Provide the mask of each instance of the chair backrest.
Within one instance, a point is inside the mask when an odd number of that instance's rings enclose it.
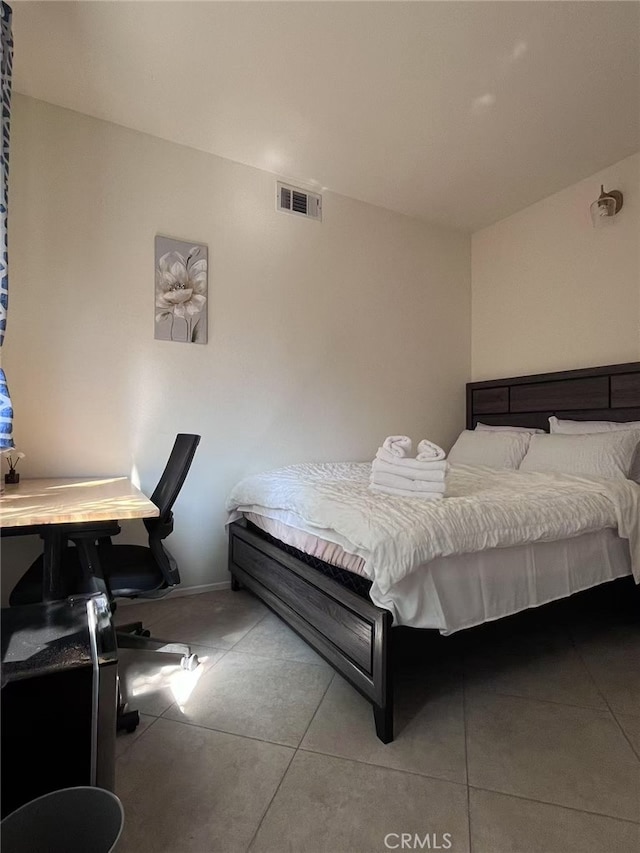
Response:
[[[171,587],[180,583],[180,577],[177,565],[173,557],[164,547],[161,540],[167,537],[173,530],[173,520],[172,507],[183,485],[190,468],[201,437],[193,434],[178,434],[166,466],[150,499],[159,509],[159,516],[155,518],[143,519],[149,535],[149,545],[162,576],[163,584]]]
[[[191,465],[201,437],[197,435],[187,434],[178,434],[169,458],[158,483],[150,499],[159,509],[158,522],[167,522],[172,508],[183,485]]]

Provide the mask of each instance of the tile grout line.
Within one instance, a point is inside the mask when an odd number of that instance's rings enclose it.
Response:
[[[214,731],[236,737],[240,737],[277,746],[282,746],[292,749],[309,753],[352,762],[369,767],[373,767],[394,772],[404,773],[422,778],[458,785],[466,785],[467,783],[425,773],[420,771],[369,762],[356,758],[302,746],[302,743],[316,716],[324,699],[332,684],[338,675],[330,666],[323,663],[316,666],[323,666],[331,671],[331,677],[305,730],[297,747],[253,735],[242,734],[211,726],[191,722],[185,719],[178,720],[165,716],[177,703],[173,702],[160,716],[160,718],[209,731]],[[262,657],[266,660],[283,661],[312,666],[306,662],[294,661],[287,659],[269,657],[237,652],[235,654],[244,654],[248,657]],[[216,663],[212,665],[211,670],[217,665],[225,654],[233,650],[228,648]]]
[[[240,738],[277,747],[295,751],[296,747],[290,744],[280,742],[272,741],[254,736],[232,732],[226,730],[213,728],[209,726],[193,723],[185,719],[177,719],[162,716],[155,719],[186,726],[192,728],[196,728],[206,732],[213,732],[235,738]],[[171,707],[177,703],[173,703]],[[167,713],[169,709],[163,713]]]
[[[129,752],[131,748],[137,741],[141,740],[144,736],[160,718],[152,715],[144,715],[147,716],[151,716],[152,720],[144,730],[136,737],[131,738],[131,742],[124,751],[115,757],[114,767],[117,768],[117,764],[120,759]],[[127,733],[121,737],[130,737],[131,733]],[[117,772],[116,777],[117,779]]]
[[[292,749],[296,752],[301,751],[308,753],[351,762],[369,767],[373,767],[394,772],[403,773],[421,778],[425,778],[433,781],[447,783],[459,786],[466,786],[467,783],[454,780],[441,776],[437,776],[419,771],[370,762],[356,758],[302,746],[302,742],[315,717],[324,698],[337,674],[333,673],[332,677],[297,747],[289,744],[258,737],[254,735],[242,734],[222,729],[191,722],[185,719],[179,720],[165,716],[177,703],[173,702],[160,716],[155,718],[209,731],[216,732],[234,737],[238,737],[271,745]],[[146,713],[147,716],[155,716],[150,714]]]
[[[322,752],[316,749],[301,746],[297,750],[303,752],[349,762],[386,771],[414,776],[418,778],[453,785],[460,787],[467,787],[466,783],[424,773],[419,771],[379,764],[360,760],[360,759],[333,753]]]
[[[297,753],[297,749],[294,749],[275,790],[272,796],[266,806],[254,833],[245,849],[247,853],[249,852],[255,840],[267,814],[281,787],[292,763]]]
[[[308,724],[305,729],[296,748],[296,753],[297,753],[319,710],[328,692],[336,677],[337,673],[333,671],[326,687],[310,719]]]
[[[461,787],[464,784],[439,777],[431,776],[415,771],[396,768],[364,762],[357,759],[321,752],[303,747],[293,747],[289,745],[245,735],[238,734],[195,724],[182,720],[173,720],[169,718],[154,717],[153,721],[139,737],[135,739],[131,746],[145,735],[159,719],[163,719],[168,722],[209,731],[213,731],[227,736],[241,738],[291,750],[293,754],[280,782],[264,813],[260,823],[250,843],[251,845],[276,794],[279,789],[292,761],[296,754],[300,751],[348,762],[376,768],[394,773],[401,773]],[[591,811],[551,801],[541,800],[502,790],[495,789],[469,783],[465,786],[470,794],[471,789],[492,793],[507,797],[557,808],[564,809],[581,814],[592,815],[637,826],[640,822],[627,818],[616,816],[602,812]]]
[[[332,667],[322,659],[318,662],[313,661],[301,660],[291,657],[286,657],[263,654],[259,652],[236,650],[235,646],[225,650],[227,652],[233,652],[238,655],[242,655],[249,658],[253,659],[257,658],[266,661],[280,662],[297,664],[303,666],[312,666],[314,667],[328,669],[335,673]],[[247,635],[237,642],[243,642]]]
[[[599,686],[595,678],[591,672],[572,634],[571,636],[571,643],[585,671],[595,687],[597,691],[607,706],[608,710],[619,730],[629,745],[634,755],[640,760],[640,754],[636,749],[634,745],[619,721],[615,712],[612,708],[606,696]]]
[[[590,710],[603,711],[607,710],[608,706],[606,699],[602,694],[581,657],[573,641],[572,634],[568,628],[561,638],[563,644],[573,649],[576,654],[581,665],[591,684],[595,687],[596,693],[603,701],[607,707],[605,708],[578,702],[562,701],[555,699],[549,699],[536,696],[524,695],[501,689],[489,689],[482,685],[473,685],[473,689],[479,692],[483,693],[541,702],[568,707],[581,708]],[[464,674],[466,679],[466,660],[465,665]]]
[[[522,795],[496,789],[484,787],[477,785],[470,785],[469,787],[475,790],[491,793],[513,798],[527,802],[531,802],[556,808],[563,809],[582,814],[600,817],[629,824],[633,826],[640,826],[640,817],[637,821],[632,819],[609,814],[602,812],[591,811],[551,801],[535,799],[531,797],[526,797]]]
[[[275,791],[263,813],[256,829],[246,849],[249,852],[258,834],[266,816],[279,791],[282,784],[294,759],[297,755],[300,749],[300,745],[307,733],[335,677],[335,671],[328,683],[308,724],[300,739],[298,746],[296,747]]]
[[[611,710],[605,698],[602,697],[608,707],[596,707],[592,705],[583,705],[558,701],[539,697],[512,693],[496,690],[492,690],[479,686],[474,686],[473,690],[484,695],[495,696],[501,696],[526,701],[536,702],[558,706],[566,708],[572,708],[603,713],[606,713]]]
[[[635,756],[637,754],[624,730],[617,719],[616,715],[585,661],[571,632],[569,632],[567,638],[570,645],[574,650],[587,677],[607,707],[598,709],[588,706],[563,703],[551,700],[519,696],[515,694],[483,690],[481,686],[475,689],[482,693],[492,695],[501,695],[528,701],[535,701],[567,707],[579,708],[607,713],[613,719],[625,738],[629,743]],[[582,814],[594,815],[636,825],[640,822],[630,819],[599,812],[591,811],[550,801],[542,800],[471,784],[467,776],[468,789],[483,790],[509,797],[514,797],[529,802],[533,802],[554,807],[567,809]],[[465,743],[467,738],[466,715],[465,717]],[[471,812],[469,807],[469,824],[471,821]],[[463,674],[466,680],[466,668]]]
[[[248,656],[262,657],[266,659],[275,660],[281,660],[289,662],[318,666],[331,667],[322,658],[319,664],[312,661],[302,661],[292,658],[276,657],[269,655],[261,655],[257,653],[238,651],[237,654],[244,654]],[[277,614],[265,605],[266,611],[257,622],[253,625],[231,646],[224,651],[226,652],[235,650],[237,645],[247,639],[252,632],[259,627],[268,616]],[[198,641],[193,641],[195,645]]]
[[[267,611],[232,645],[227,650],[228,652],[232,650],[242,641],[255,629],[260,625],[269,614],[270,611],[267,608]]]
[[[297,751],[298,747],[250,735],[240,734],[222,729],[194,723],[184,719],[179,720],[166,716],[178,703],[174,700],[161,714],[157,715],[146,713],[147,716],[152,716],[156,719],[163,719],[184,724],[193,727],[249,739],[278,746],[283,746]],[[331,677],[328,684],[323,693],[310,721],[303,734],[301,740],[306,734],[336,674],[331,667],[323,662],[319,664],[298,661],[286,658],[259,655],[242,652],[235,652],[235,654],[242,654],[250,658],[263,658],[264,660],[299,664],[303,666],[313,666],[327,669],[331,671]],[[221,652],[219,657],[206,672],[213,671],[228,653],[233,651],[235,645],[243,639],[268,616],[270,611],[267,611],[255,625],[233,646],[223,649],[208,646],[212,651]],[[195,645],[205,645],[196,641],[190,641]]]

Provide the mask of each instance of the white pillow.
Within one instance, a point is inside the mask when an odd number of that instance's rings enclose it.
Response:
[[[480,465],[495,468],[517,469],[525,456],[531,438],[530,434],[511,431],[488,431],[465,430],[460,435],[449,454],[449,461],[454,464]]]
[[[640,430],[640,421],[630,422],[588,421],[562,420],[554,416],[549,418],[550,430],[551,434],[589,434],[633,429]]]
[[[560,434],[532,436],[528,451],[520,467],[521,471],[562,473],[579,476],[613,479],[627,479],[640,437],[640,432],[630,431],[612,431],[606,433],[570,435]]]
[[[629,476],[633,480],[640,483],[640,421],[632,422],[586,421],[562,420],[554,416],[549,418],[550,430],[551,434],[591,434],[607,432],[630,430],[637,430],[639,434],[639,442]]]
[[[502,432],[508,431],[532,434],[544,434],[545,430],[534,428],[530,428],[522,426],[494,426],[478,422],[476,425],[475,430],[483,431]]]

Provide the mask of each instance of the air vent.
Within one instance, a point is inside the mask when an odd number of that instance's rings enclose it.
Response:
[[[276,207],[279,211],[321,221],[322,215],[322,197],[318,194],[312,193],[300,188],[278,182],[277,183]]]

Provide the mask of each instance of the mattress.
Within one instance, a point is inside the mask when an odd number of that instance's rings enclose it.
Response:
[[[253,512],[244,512],[243,517],[274,538],[308,555],[334,566],[364,577],[368,577],[365,570],[365,560],[360,556],[348,553],[341,545],[327,540],[299,526],[287,523],[279,518],[269,517]],[[283,513],[285,517],[292,518]],[[301,520],[296,520],[299,525]]]
[[[421,566],[439,558],[541,542],[554,542],[609,528],[629,542],[631,565],[636,581],[640,584],[640,487],[628,480],[578,477],[563,474],[494,469],[481,466],[452,465],[447,473],[445,499],[434,501],[372,493],[369,488],[370,465],[366,463],[302,463],[246,477],[235,486],[227,501],[230,522],[245,512],[253,512],[280,520],[342,546],[345,551],[365,559],[365,570],[375,589],[371,594],[384,596]]]
[[[631,574],[631,562],[628,541],[619,537],[613,529],[607,528],[571,538],[441,557],[421,565],[384,594],[374,588],[369,592],[372,602],[392,612],[395,624],[411,627],[437,629],[444,635],[560,599],[610,580]],[[254,512],[243,512],[245,518],[272,537],[310,556],[350,573],[361,581],[368,577],[365,560],[360,556],[348,553],[341,545],[324,539],[305,527],[299,518],[290,513],[270,511],[271,517]],[[362,588],[362,584],[353,583],[353,589]]]

